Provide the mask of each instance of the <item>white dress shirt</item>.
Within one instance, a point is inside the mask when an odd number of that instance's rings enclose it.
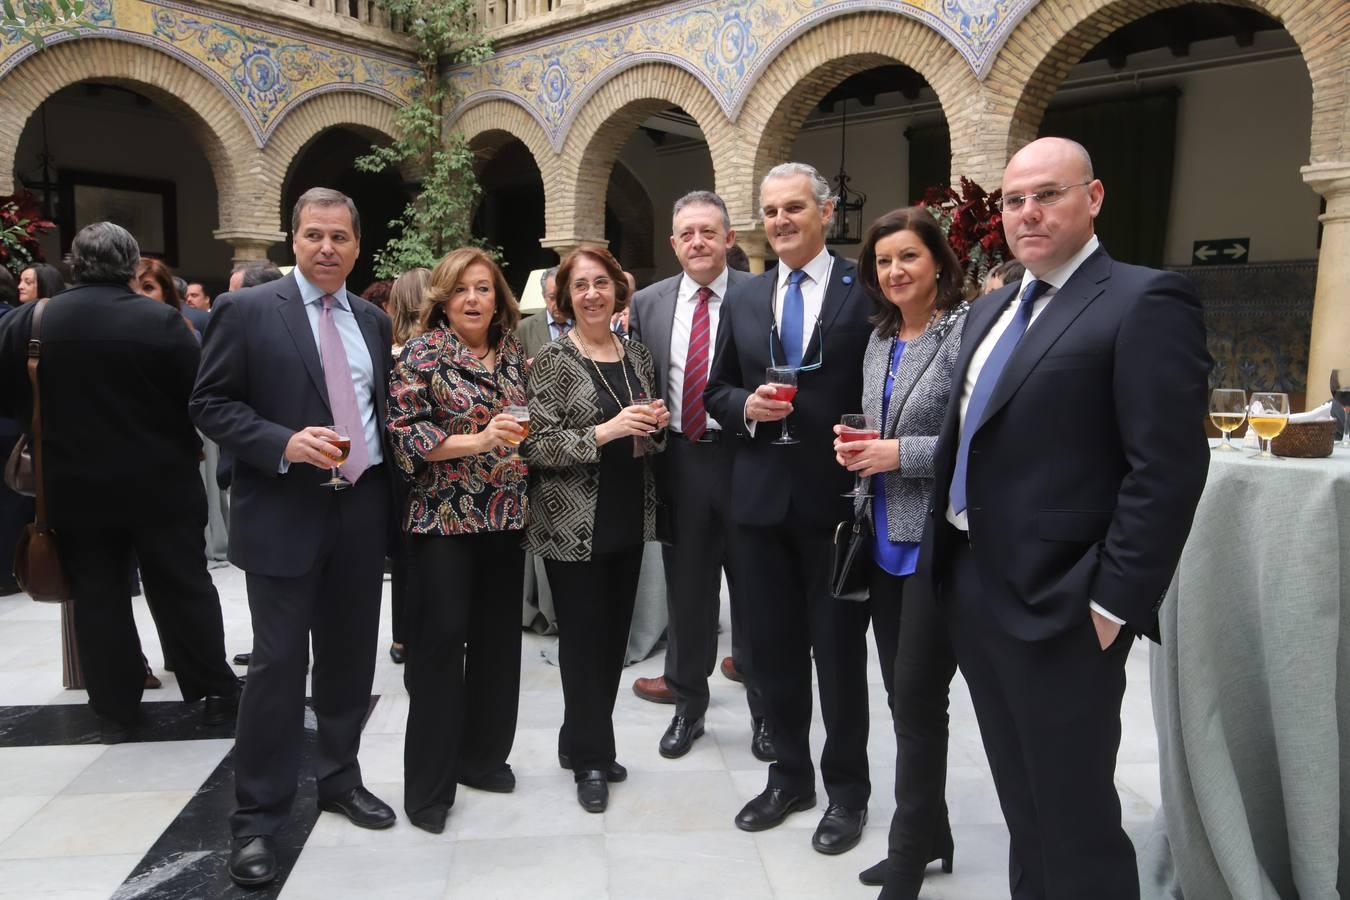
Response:
[[[694,316],[698,302],[697,295],[702,286],[684,273],[678,286],[671,336],[666,405],[670,415],[670,421],[677,431],[685,431],[681,416],[685,369]],[[709,352],[704,367],[705,376],[710,369],[720,316],[720,308],[727,289],[729,278],[726,268],[707,286],[713,294],[708,298]],[[720,430],[720,426],[709,413],[706,424],[708,430]]]
[[[965,375],[960,401],[958,443],[966,425],[965,420],[971,394],[982,370],[999,339],[1011,324],[1021,301],[1009,303],[973,353]],[[1029,270],[1025,273],[1018,290],[1018,297],[1022,296],[1033,279],[1048,283],[1048,289],[1036,300],[1027,329],[1027,334],[1035,327],[1035,323],[1049,304],[1080,266],[1100,245],[1095,233],[1069,261],[1038,279]],[[967,510],[955,511],[949,499],[946,511],[946,520],[961,531],[969,531]],[[1125,624],[1122,620],[1090,600],[1090,608],[1118,624]]]
[[[816,326],[821,314],[834,259],[825,247],[801,268],[806,276],[800,284],[803,300],[802,333],[801,337],[802,365],[810,365],[806,355],[816,331]],[[789,283],[789,276],[793,270],[780,259],[777,268],[777,283],[774,301],[774,323],[781,329],[783,308]],[[748,432],[753,436],[757,424],[742,412]],[[773,364],[786,367],[787,360],[774,356]],[[772,354],[776,354],[771,338],[767,337]],[[783,335],[779,329],[780,342]]]

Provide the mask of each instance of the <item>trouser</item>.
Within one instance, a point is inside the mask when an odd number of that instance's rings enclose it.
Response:
[[[521,631],[518,621],[523,554],[520,531],[499,531],[455,536],[407,535],[405,543],[418,578],[407,608],[405,683],[410,698],[405,741],[405,808],[410,816],[434,809],[445,810],[454,804],[458,779],[470,780],[504,768],[515,738],[520,683]]]

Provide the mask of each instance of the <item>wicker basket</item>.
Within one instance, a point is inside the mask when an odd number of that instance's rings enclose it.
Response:
[[[1335,439],[1336,421],[1329,418],[1325,420],[1297,423],[1289,423],[1281,434],[1271,441],[1271,451],[1278,456],[1296,458],[1318,458],[1331,456]]]

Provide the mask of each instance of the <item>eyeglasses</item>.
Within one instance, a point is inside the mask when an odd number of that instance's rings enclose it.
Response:
[[[1039,206],[1051,206],[1063,200],[1068,190],[1075,187],[1085,186],[1091,184],[1092,180],[1084,182],[1047,188],[1028,194],[1014,194],[1003,197],[994,203],[1000,211],[1019,211],[1024,208],[1027,200],[1034,200]]]
[[[571,286],[571,291],[573,295],[583,295],[589,292],[592,287],[599,292],[603,292],[609,289],[613,286],[613,280],[603,276],[597,278],[592,282],[581,280],[574,281]]]
[[[823,364],[823,354],[824,346],[822,325],[818,316],[814,324],[816,341],[818,348],[818,359],[814,364],[797,366],[796,372],[808,372],[820,369]],[[777,331],[776,321],[771,321],[769,333],[769,351],[770,367],[778,367],[774,352],[774,338]],[[786,361],[782,365],[787,366]]]

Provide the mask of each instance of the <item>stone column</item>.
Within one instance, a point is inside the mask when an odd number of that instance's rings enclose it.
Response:
[[[232,264],[237,265],[245,262],[267,260],[267,250],[273,245],[285,240],[287,236],[284,232],[266,232],[227,231],[222,229],[214,232],[214,237],[231,245],[233,249]]]
[[[759,223],[753,221],[742,228],[736,228],[736,242],[746,254],[749,259],[751,273],[758,274],[765,272],[766,260],[768,253],[768,244],[767,239]]]
[[[1329,379],[1330,369],[1350,363],[1350,162],[1338,161],[1311,164],[1300,169],[1304,180],[1326,200],[1326,212],[1319,217],[1323,227],[1319,256],[1309,352],[1307,383],[1307,408],[1323,403],[1330,396]]]
[[[608,247],[608,240],[601,238],[572,235],[565,236],[546,236],[539,241],[543,248],[553,250],[557,255],[560,261],[571,252],[584,244]]]

